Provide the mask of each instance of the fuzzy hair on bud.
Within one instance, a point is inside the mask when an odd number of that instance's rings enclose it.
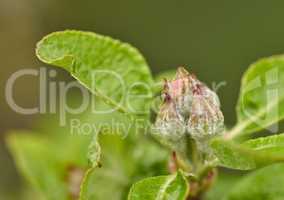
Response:
[[[160,132],[159,140],[174,149],[182,147],[186,136],[188,136],[198,143],[202,143],[202,141],[206,141],[211,138],[223,133],[224,129],[224,118],[220,108],[219,99],[215,92],[209,89],[204,83],[200,82],[197,78],[182,67],[177,69],[176,77],[172,80],[165,80],[164,87],[162,93],[163,102],[161,106],[155,122],[155,128]]]

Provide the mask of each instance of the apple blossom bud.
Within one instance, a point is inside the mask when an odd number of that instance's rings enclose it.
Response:
[[[174,149],[181,148],[185,145],[183,140],[188,136],[199,144],[219,134],[223,133],[224,129],[224,119],[220,107],[218,96],[203,83],[199,81],[196,77],[188,72],[183,68],[179,67],[175,79],[170,81],[165,80],[164,88],[162,93],[163,101],[155,123],[155,127],[159,133],[159,140]]]

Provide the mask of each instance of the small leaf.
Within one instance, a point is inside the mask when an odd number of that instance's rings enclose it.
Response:
[[[269,166],[251,173],[240,180],[231,190],[224,200],[278,200],[283,199],[284,195],[284,189],[283,191],[284,185],[284,164],[274,164],[276,165]]]
[[[189,190],[189,186],[187,181],[183,174],[179,170],[176,174],[167,176],[161,176],[149,178],[147,178],[138,182],[133,185],[129,193],[128,198],[130,200],[165,200],[169,199],[174,200],[185,200],[187,196]]]
[[[277,135],[266,137],[249,140],[240,145],[227,141],[220,140],[216,140],[211,143],[211,147],[212,147],[215,154],[218,158],[218,161],[221,166],[237,169],[245,170],[252,169],[277,162],[284,161],[284,134],[279,134],[281,135]]]
[[[103,99],[107,103],[117,109],[124,112],[141,113],[149,112],[151,94],[152,78],[147,64],[142,55],[136,49],[125,43],[103,36],[91,32],[73,31],[62,31],[53,33],[43,38],[37,45],[36,53],[39,59],[45,63],[61,67],[68,71],[86,87],[92,92]]]
[[[235,128],[232,129],[228,135],[228,138],[232,138],[242,134],[249,134],[258,131],[267,127],[275,123],[284,118],[284,86],[283,88],[284,80],[284,56],[275,56],[263,59],[262,59],[251,65],[244,75],[242,80],[239,98],[237,106],[237,112],[238,122]],[[273,132],[277,131],[277,126],[269,128]]]

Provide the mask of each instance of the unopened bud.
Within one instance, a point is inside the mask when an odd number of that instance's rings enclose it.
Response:
[[[218,96],[203,83],[199,81],[196,77],[188,72],[183,68],[179,68],[176,75],[175,79],[170,81],[165,81],[163,92],[162,91],[163,101],[156,120],[155,126],[160,135],[159,137],[162,143],[165,143],[174,149],[180,145],[183,145],[183,141],[187,135],[198,143],[211,138],[224,132],[224,119],[220,107]]]

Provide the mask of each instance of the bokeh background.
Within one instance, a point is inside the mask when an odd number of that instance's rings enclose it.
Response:
[[[218,90],[227,125],[232,126],[236,120],[234,111],[241,77],[248,65],[261,57],[284,53],[284,11],[284,0],[240,0],[236,1],[222,0],[208,1],[180,0],[175,1],[171,0],[140,1],[130,0],[0,0],[0,49],[1,67],[0,80],[1,84],[0,119],[0,199],[11,199],[17,188],[21,186],[21,181],[15,169],[13,161],[4,144],[4,134],[11,129],[32,127],[39,115],[20,115],[11,110],[6,102],[4,90],[7,79],[16,71],[23,68],[37,68],[44,65],[37,60],[34,54],[35,44],[45,35],[54,31],[69,29],[76,29],[92,31],[114,37],[136,46],[145,56],[154,74],[167,69],[173,69],[180,65],[185,65],[191,70],[202,80],[211,86],[212,82],[218,83],[225,81],[226,85]],[[25,107],[31,107],[38,104],[38,82],[36,78],[27,77],[18,80],[14,91],[16,102]],[[57,80],[71,80],[70,76],[66,72],[60,71]]]

